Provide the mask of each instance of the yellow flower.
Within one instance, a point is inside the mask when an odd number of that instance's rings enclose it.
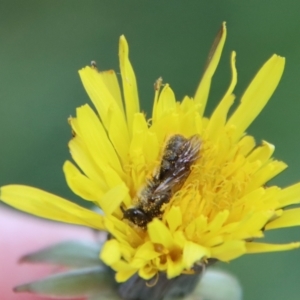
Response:
[[[184,273],[193,273],[194,267],[214,259],[227,262],[247,253],[253,253],[294,249],[299,247],[300,243],[280,244],[254,243],[255,239],[262,238],[267,230],[300,225],[300,208],[282,209],[288,206],[300,202],[300,183],[282,189],[276,186],[266,186],[267,182],[288,167],[285,163],[273,159],[274,146],[264,140],[261,145],[256,145],[254,138],[244,132],[264,107],[273,93],[282,75],[285,62],[284,58],[274,55],[263,65],[244,93],[236,110],[228,117],[228,113],[234,101],[233,91],[237,82],[237,73],[235,65],[235,51],[231,57],[232,81],[219,104],[209,118],[203,116],[210,89],[211,81],[218,64],[226,38],[226,28],[224,23],[209,56],[209,61],[194,98],[185,97],[181,102],[176,101],[175,95],[168,84],[162,84],[161,78],[156,82],[152,116],[149,120],[140,110],[136,78],[128,57],[129,51],[125,36],[120,37],[119,53],[122,84],[122,94],[114,71],[99,72],[94,64],[79,71],[84,86],[96,109],[96,113],[88,104],[77,108],[76,117],[69,120],[74,136],[68,145],[75,164],[67,160],[63,167],[68,185],[74,193],[100,207],[103,215],[81,207],[59,197],[31,187],[12,185],[1,187],[1,200],[19,209],[45,218],[87,226],[109,232],[111,237],[105,244],[100,255],[101,259],[116,271],[116,281],[124,282],[137,272],[142,279],[150,279],[159,272],[165,272],[169,279]],[[166,146],[172,137],[178,136],[192,144],[193,137],[198,141],[197,145],[189,145],[198,153],[192,162],[185,170],[177,188],[173,184],[163,202],[158,205],[159,211],[152,212],[152,217],[141,227],[129,217],[123,218],[126,211],[145,213],[139,201],[146,201],[143,205],[147,205],[147,187],[153,190],[151,184],[157,188]],[[170,181],[176,181],[175,175]]]

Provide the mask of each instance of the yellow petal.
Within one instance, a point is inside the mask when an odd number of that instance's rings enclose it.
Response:
[[[229,96],[233,94],[234,89],[237,83],[237,78],[236,61],[236,53],[234,50],[231,55],[231,70],[232,76],[230,84],[227,91],[226,92],[221,101],[223,101],[223,99],[225,99]]]
[[[257,160],[261,162],[263,164],[271,157],[275,149],[275,146],[265,141],[263,141],[262,144],[262,146],[258,147],[253,151],[252,151],[250,155],[248,155],[247,160],[250,162],[254,162]]]
[[[115,277],[116,282],[125,282],[137,272],[137,269],[134,269],[129,267],[128,270],[123,268],[122,268],[120,272],[119,270],[116,274]]]
[[[229,87],[223,98],[217,107],[214,111],[209,121],[208,128],[207,127],[208,133],[208,134],[211,140],[216,141],[220,133],[220,131],[224,126],[226,122],[228,112],[234,101],[235,96],[232,94],[234,89],[237,82],[237,73],[235,65],[235,52],[233,52],[231,58],[232,79]]]
[[[120,174],[125,175],[122,174],[123,172],[120,162],[115,150],[108,137],[100,121],[90,106],[84,105],[76,109],[78,118],[78,125],[80,129],[82,139],[85,143],[89,152],[94,159],[96,163],[100,166],[108,164],[115,170]]]
[[[106,215],[109,215],[113,213],[116,209],[120,207],[120,205],[128,195],[128,190],[127,186],[123,183],[110,189],[99,201],[100,206]]]
[[[108,265],[111,265],[115,263],[120,260],[121,256],[121,253],[120,246],[117,240],[113,239],[106,241],[103,246],[101,252],[100,257],[103,261],[105,263]]]
[[[210,253],[208,249],[207,248],[192,242],[188,241],[187,241],[184,246],[183,253],[183,259],[185,267],[185,268],[190,269],[196,261],[198,261],[202,259],[203,258],[208,258],[210,257]]]
[[[154,131],[157,137],[157,138],[160,145],[164,145],[163,144],[166,139],[166,137],[168,137],[173,134],[182,134],[182,128],[184,128],[184,124],[179,123],[181,122],[180,117],[178,113],[172,113],[162,116],[162,115],[158,118],[156,122],[152,124],[151,128],[150,128],[153,133]]]
[[[103,71],[99,72],[99,76],[101,76],[103,82],[113,97],[115,101],[118,105],[123,113],[124,115],[124,110],[122,98],[120,88],[116,74],[114,70],[110,70],[106,71]]]
[[[181,109],[183,113],[187,113],[191,111],[192,111],[196,112],[195,116],[198,115],[198,107],[195,103],[193,99],[187,96],[184,96],[184,97],[180,104],[180,109]]]
[[[173,233],[171,234],[173,234],[173,238],[174,242],[178,247],[182,248],[185,243],[186,243],[187,239],[183,231],[179,230],[178,230]]]
[[[103,77],[97,70],[90,67],[85,67],[79,71],[80,76],[85,89],[96,108],[98,112],[104,127],[108,130],[109,136],[113,144],[116,142],[110,134],[111,127],[113,126],[112,124],[116,119],[117,121],[119,131],[123,136],[123,138],[126,142],[126,146],[129,142],[129,134],[125,116],[122,110],[117,102],[112,95],[103,81]]]
[[[261,243],[247,242],[246,245],[247,253],[259,253],[268,252],[283,251],[295,249],[300,247],[300,243],[298,242],[299,243],[280,244],[273,244]]]
[[[210,89],[211,81],[219,62],[225,42],[227,33],[226,26],[225,22],[224,22],[216,38],[210,51],[208,59],[206,68],[202,78],[200,82],[194,97],[195,103],[199,105],[199,113],[201,117],[204,112]]]
[[[227,127],[235,126],[236,130],[232,140],[237,140],[241,137],[244,132],[265,106],[275,90],[279,82],[283,72],[285,63],[285,59],[277,55],[273,55],[263,66],[256,75],[248,87],[241,99],[241,103],[240,104],[227,123]]]
[[[292,204],[296,204],[300,202],[300,183],[298,183],[284,189],[280,192],[278,200],[281,205],[280,207],[284,207]]]
[[[165,248],[170,249],[172,249],[174,245],[172,236],[169,230],[162,221],[158,220],[159,219],[154,219],[153,221],[148,224],[148,232],[150,239],[153,243],[162,244]]]
[[[123,260],[120,260],[115,263],[111,265],[112,269],[116,271],[117,271],[115,278],[117,282],[122,282],[126,281],[137,272],[137,270],[131,267],[131,265]]]
[[[152,266],[148,264],[144,266],[139,270],[139,272],[138,273],[140,277],[146,280],[149,280],[150,279],[157,274],[157,269]]]
[[[261,186],[262,186],[271,179],[273,178],[285,169],[287,168],[287,166],[284,162],[278,161],[271,161],[271,162],[267,164],[256,172],[249,185],[247,188],[247,191],[251,191]]]
[[[170,279],[180,275],[182,272],[184,268],[184,265],[182,260],[179,260],[173,261],[171,257],[169,255],[167,258],[167,271],[166,269],[167,274],[167,278]]]
[[[129,60],[129,48],[126,40],[124,35],[121,35],[119,42],[119,53],[120,67],[122,79],[123,89],[125,101],[127,119],[129,131],[131,133],[133,118],[135,113],[139,112],[139,103],[138,92],[135,74],[133,69]]]
[[[283,214],[278,218],[274,220],[267,224],[265,228],[268,230],[271,229],[283,228],[287,227],[300,226],[300,208],[294,208],[296,209],[291,209],[283,211]]]
[[[229,211],[228,210],[224,210],[224,211],[218,213],[214,218],[209,224],[207,228],[208,228],[208,230],[212,232],[212,231],[216,231],[220,230],[223,225],[226,221],[229,215]]]
[[[96,182],[101,190],[106,190],[108,187],[104,179],[103,173],[100,167],[95,162],[88,151],[82,140],[76,137],[69,142],[69,146],[72,157],[76,163],[84,173],[85,174],[92,180]]]
[[[141,113],[137,113],[134,115],[133,126],[133,134],[137,133],[141,133],[140,132],[145,134],[148,130],[148,126],[147,121],[145,117],[145,114]],[[137,142],[136,140],[135,142]]]
[[[204,242],[205,246],[209,248],[212,247],[219,245],[223,243],[224,243],[224,237],[222,236],[215,236],[211,238],[206,241],[205,240],[205,244]]]
[[[111,117],[111,121],[108,127],[107,128],[109,138],[115,149],[123,165],[129,164],[128,163],[128,150],[130,142],[127,132],[127,129],[125,130],[120,123],[119,115],[112,112],[110,113]]]
[[[242,255],[246,252],[245,241],[234,240],[232,241],[228,241],[219,246],[218,246],[211,248],[211,257],[219,259],[219,260],[227,262]]]
[[[247,218],[245,218],[245,220],[241,222],[240,227],[237,228],[230,236],[230,238],[235,239],[243,239],[247,239],[257,237],[261,237],[262,235],[260,232],[264,227],[268,220],[273,216],[274,212],[270,210],[268,211],[258,211],[254,213]]]
[[[261,187],[245,194],[244,196],[234,203],[234,207],[236,210],[236,207],[251,207],[253,204],[253,199],[258,200],[256,201],[261,201],[261,199],[265,193],[265,189]],[[239,219],[240,217],[236,218]],[[234,209],[233,210],[234,212]],[[231,216],[232,218],[232,215]]]
[[[173,232],[181,225],[182,221],[182,216],[180,208],[177,206],[171,206],[170,211],[169,210],[166,214],[166,220],[171,231],[172,232]]]
[[[209,137],[209,139],[216,142],[220,136],[220,132],[224,127],[225,121],[226,123],[227,114],[234,101],[235,97],[234,95],[229,95],[228,97],[222,100],[217,108],[213,113],[212,117],[210,118],[207,130],[208,130],[207,133]]]
[[[121,243],[122,243],[122,252],[124,243],[126,246],[131,245],[135,248],[139,246],[142,242],[141,237],[138,236],[138,235],[130,225],[125,223],[121,220],[111,215],[104,219],[104,220],[106,231],[107,231]],[[135,249],[132,249],[133,253],[132,251],[130,255],[132,257],[134,253]]]
[[[45,218],[66,223],[71,223],[91,227],[97,229],[104,229],[103,218],[102,216],[94,212],[79,206],[71,202],[57,196],[32,187],[19,185],[7,185],[0,188],[0,199],[4,202],[20,210]]]
[[[153,164],[156,160],[158,157],[160,149],[160,147],[156,134],[152,132],[148,131],[146,133],[146,137],[145,141],[146,141],[143,146],[143,150],[145,158],[147,165]]]
[[[113,96],[110,92],[103,80],[103,76],[95,69],[88,66],[78,71],[85,89],[89,96],[91,100],[95,106],[104,125],[106,128],[110,122],[108,114],[109,110],[114,110],[114,112],[120,116],[120,124],[125,125],[124,129],[127,128],[125,120],[125,116]]]
[[[156,119],[159,120],[160,119],[167,114],[175,110],[176,106],[176,101],[174,93],[167,83],[162,90],[157,103],[155,115],[156,115]]]
[[[103,193],[98,184],[94,181],[83,175],[71,162],[67,161],[66,161],[63,166],[63,170],[65,174],[66,180],[69,186],[75,194],[86,200],[97,202],[102,197]]]
[[[154,248],[153,243],[149,241],[150,242],[145,242],[144,244],[139,247],[135,254],[135,258],[142,258],[145,260],[150,260],[155,258],[159,256],[161,254],[157,252],[156,252]]]
[[[255,147],[256,143],[255,144],[255,139],[251,136],[245,136],[238,142],[239,152],[239,153],[244,155],[245,156]]]
[[[134,115],[133,127],[132,132],[133,132],[128,154],[131,166],[131,176],[132,182],[135,187],[139,187],[145,184],[145,178],[147,174],[145,173],[148,171],[149,165],[147,165],[144,150],[145,146],[146,148],[148,133],[147,123],[145,117],[142,113],[139,113]],[[153,165],[153,160],[152,163]]]

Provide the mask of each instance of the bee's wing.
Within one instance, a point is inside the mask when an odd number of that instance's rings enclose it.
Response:
[[[179,188],[184,182],[189,175],[191,171],[191,167],[193,163],[197,160],[199,156],[199,152],[201,144],[201,141],[198,135],[195,135],[188,139],[183,147],[183,150],[174,164],[174,167],[166,174],[157,187],[154,192],[157,193],[163,193],[172,190],[175,186]]]
[[[160,182],[160,183],[155,190],[154,193],[163,193],[167,192],[171,190],[176,186],[181,183],[183,183],[182,180],[185,180],[189,174],[190,173],[190,169],[187,173],[186,171],[180,173],[176,176],[171,175]]]

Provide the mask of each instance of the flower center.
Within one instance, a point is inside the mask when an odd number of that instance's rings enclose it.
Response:
[[[233,147],[230,152],[225,153],[220,151],[217,147],[208,141],[204,141],[200,157],[192,167],[192,172],[182,187],[172,198],[171,205],[179,206],[183,216],[183,223],[187,224],[200,215],[206,216],[208,221],[214,218],[217,213],[224,210],[230,210],[237,200],[245,194],[246,188],[252,174],[251,170],[244,155],[240,154],[237,147]]]

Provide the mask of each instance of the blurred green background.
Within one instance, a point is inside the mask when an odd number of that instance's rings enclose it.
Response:
[[[236,93],[239,97],[258,69],[274,52],[287,57],[286,69],[279,87],[266,108],[248,130],[259,142],[264,139],[276,145],[275,157],[289,163],[289,169],[273,181],[282,187],[300,180],[300,163],[299,120],[300,104],[299,97],[300,59],[299,18],[300,2],[291,0],[255,1],[230,0],[194,1],[123,1],[119,0],[87,1],[70,0],[60,1],[1,1],[0,6],[0,134],[1,138],[0,157],[0,185],[11,183],[21,183],[36,186],[73,200],[79,201],[67,188],[61,168],[64,160],[69,158],[67,143],[71,136],[67,121],[68,115],[74,115],[76,107],[89,101],[79,80],[77,70],[96,59],[99,69],[118,69],[118,37],[125,33],[130,45],[130,56],[137,76],[143,111],[150,113],[153,96],[153,83],[160,76],[173,87],[179,100],[186,94],[193,95],[201,75],[209,49],[222,21],[227,20],[228,37],[221,63],[214,80],[207,111],[208,116],[228,85],[230,78],[229,58],[231,50],[236,50],[239,81]],[[284,299],[295,300],[300,298],[300,250],[288,252],[245,256],[221,267],[228,269],[239,278],[244,287],[244,300],[263,299],[279,300]],[[300,241],[300,228],[268,233],[268,239],[275,242]]]

